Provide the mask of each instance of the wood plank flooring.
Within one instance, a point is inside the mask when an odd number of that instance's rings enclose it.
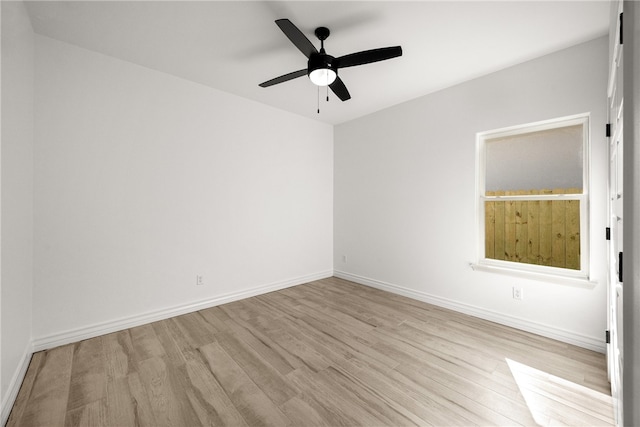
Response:
[[[7,426],[269,426],[552,425],[613,425],[612,407],[604,355],[336,278],[330,278],[91,339],[34,354]]]

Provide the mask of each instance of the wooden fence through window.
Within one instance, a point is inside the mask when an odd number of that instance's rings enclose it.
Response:
[[[485,200],[485,258],[580,270],[580,200],[527,200]],[[503,191],[486,192],[486,196],[515,195],[572,194],[582,193],[582,189],[570,188],[571,189]]]

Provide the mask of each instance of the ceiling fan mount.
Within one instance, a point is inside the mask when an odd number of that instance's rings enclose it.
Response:
[[[326,27],[319,27],[317,28],[316,28],[314,34],[315,32],[316,37],[322,42],[328,38],[330,34],[330,30]]]
[[[308,59],[307,68],[295,71],[275,78],[262,83],[258,86],[268,87],[307,75],[313,83],[319,86],[327,86],[343,101],[352,98],[343,82],[338,75],[338,69],[367,64],[397,57],[402,55],[402,46],[397,46],[367,50],[346,55],[336,58],[326,53],[323,42],[330,36],[330,30],[326,27],[317,27],[314,33],[321,43],[321,47],[319,51],[298,28],[289,19],[279,19],[275,21],[278,26],[290,40]]]

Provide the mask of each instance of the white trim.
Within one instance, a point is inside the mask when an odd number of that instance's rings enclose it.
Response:
[[[548,283],[567,285],[589,289],[594,289],[599,283],[590,280],[588,276],[579,275],[564,275],[561,273],[549,273],[542,271],[531,271],[521,268],[517,269],[511,268],[511,263],[506,262],[502,263],[495,262],[495,265],[487,263],[470,263],[471,268],[475,271],[481,271],[515,276],[533,280],[541,280]]]
[[[404,296],[438,306],[501,324],[588,349],[599,352],[604,353],[606,348],[602,339],[579,334],[563,329],[514,316],[508,315],[480,307],[433,295],[423,292],[342,271],[334,270],[334,276],[368,286]]]
[[[0,425],[4,426],[7,422],[14,404],[30,363],[33,352],[33,347],[31,341],[25,349],[19,364],[8,386],[7,391],[2,400],[0,418]]]
[[[333,276],[333,270],[329,270],[308,275],[254,287],[243,291],[224,294],[213,298],[137,315],[126,317],[50,335],[37,338],[33,340],[33,351],[36,352],[122,330],[196,311],[254,296],[263,294]]]
[[[491,139],[528,133],[582,124],[586,123],[585,119],[590,120],[590,113],[581,113],[578,114],[534,122],[495,129],[486,131],[478,132],[476,136],[486,139]],[[526,129],[526,133],[522,131]]]
[[[531,200],[539,200],[537,201],[549,200],[553,201],[558,200],[573,200],[582,201],[586,200],[586,195],[580,193],[578,194],[563,194],[523,195],[508,195],[480,196],[484,201],[488,201],[495,200],[504,201],[515,200],[513,201],[524,200],[526,201]]]
[[[476,133],[476,205],[475,209],[476,225],[476,262],[472,263],[479,268],[487,264],[486,270],[496,264],[493,259],[485,258],[485,200],[517,200],[521,199],[540,200],[580,200],[580,270],[576,270],[588,283],[591,266],[590,249],[590,194],[591,158],[590,154],[591,146],[591,113],[586,113],[579,114],[481,132]],[[526,195],[492,196],[486,196],[486,141],[493,139],[564,127],[582,124],[583,134],[583,166],[582,170],[583,192],[579,194],[564,195],[556,196],[550,194],[530,196]],[[503,261],[511,265],[510,269],[514,271],[532,271],[544,274],[554,275],[556,268],[551,269],[531,264],[508,261]],[[569,274],[559,273],[560,277],[570,275],[574,270],[563,269]],[[566,283],[560,279],[557,283]]]

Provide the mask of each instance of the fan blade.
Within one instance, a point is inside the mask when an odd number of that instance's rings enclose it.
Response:
[[[339,98],[343,101],[349,100],[351,97],[345,85],[342,80],[338,76],[335,81],[331,84],[329,86],[331,89],[335,94]]]
[[[296,71],[283,75],[259,84],[259,86],[265,88],[277,84],[281,83],[303,76],[307,74],[307,68],[300,70]]]
[[[290,20],[286,19],[279,19],[275,21],[275,22],[284,33],[299,50],[308,58],[310,57],[312,53],[319,53],[315,47],[308,39]]]
[[[371,63],[398,57],[402,55],[402,50],[401,46],[381,48],[358,52],[356,53],[345,55],[335,59],[338,68],[343,68]]]

